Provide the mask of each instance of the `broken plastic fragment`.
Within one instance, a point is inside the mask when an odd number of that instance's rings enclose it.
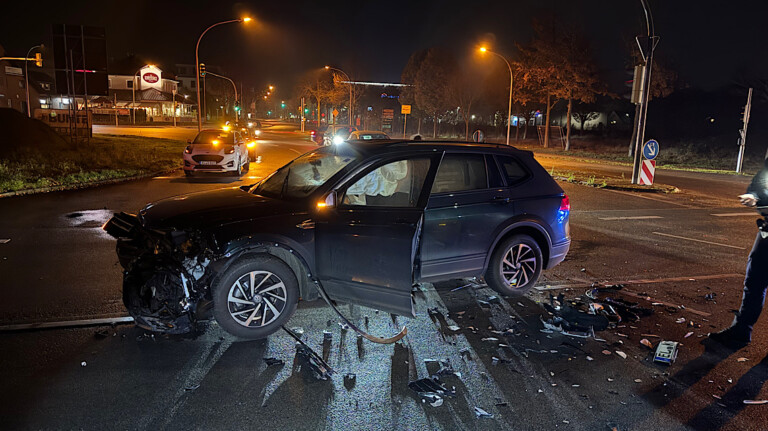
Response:
[[[649,349],[653,349],[653,345],[649,340],[644,338],[645,339],[641,339],[640,342],[641,344],[649,348]]]
[[[616,354],[622,358],[622,359],[626,359],[627,357],[626,353],[622,352],[624,351],[616,350]]]
[[[190,384],[183,389],[186,391],[193,391],[200,387],[200,384]]]
[[[601,352],[605,355],[610,355],[613,353],[608,350],[604,350]]]
[[[443,385],[437,377],[428,377],[408,383],[408,387],[415,392],[422,400],[422,402],[427,402],[433,407],[438,407],[443,404],[443,399],[445,396],[454,397],[456,396],[455,388],[451,389],[450,390]]]
[[[642,380],[640,379],[634,379],[634,382],[637,383],[642,383]]]
[[[688,332],[684,337],[684,338],[688,338],[694,334],[694,332]]]
[[[451,325],[447,327],[450,330],[455,332],[460,330],[460,327],[456,325]]]
[[[492,337],[485,337],[487,338],[482,338],[481,341],[484,341],[495,342],[499,341],[498,338]]]
[[[749,359],[745,357],[741,357],[737,359],[737,362],[745,362],[749,360]]]
[[[586,356],[586,360],[588,361],[592,361],[595,359],[590,356]]]
[[[494,415],[490,413],[479,407],[475,406],[474,409],[477,418],[494,418]]]
[[[87,362],[86,361],[82,361],[80,365],[82,366],[80,367],[85,367],[87,366]]]
[[[284,365],[284,361],[281,359],[276,358],[272,357],[267,357],[269,358],[263,358],[263,359],[267,366],[280,365]]]
[[[676,319],[676,323],[681,324],[681,323],[685,323],[686,319],[683,317]]]
[[[743,403],[747,405],[755,405],[768,404],[768,400],[743,400]]]

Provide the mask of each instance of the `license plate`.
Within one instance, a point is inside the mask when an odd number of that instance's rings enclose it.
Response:
[[[203,165],[214,165],[217,163],[214,161],[201,161],[200,164]]]

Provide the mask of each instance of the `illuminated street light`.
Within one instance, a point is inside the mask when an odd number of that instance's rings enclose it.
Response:
[[[507,128],[506,145],[509,145],[510,136],[511,116],[512,96],[514,77],[511,65],[507,59],[503,56],[495,52],[488,50],[485,46],[481,46],[478,50],[482,53],[490,53],[500,58],[507,64],[510,74],[510,81],[509,100],[508,109],[507,124]]]
[[[352,81],[347,73],[346,73],[340,69],[336,68],[326,65],[325,68],[327,70],[334,70],[339,72],[345,76],[347,80],[349,87],[349,108],[348,115],[349,125],[352,126],[352,115],[353,111],[352,102]]]
[[[202,130],[201,104],[200,91],[200,75],[199,52],[199,45],[204,35],[212,28],[221,25],[231,23],[248,23],[253,19],[249,17],[244,17],[244,18],[218,22],[206,28],[199,37],[196,45],[195,56],[196,78],[197,107],[198,127],[198,131]]]

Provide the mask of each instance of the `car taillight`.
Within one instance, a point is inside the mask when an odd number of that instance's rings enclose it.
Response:
[[[191,146],[187,146],[184,151],[187,154],[191,154],[192,151]]]
[[[570,201],[568,196],[564,195],[561,200],[561,204],[558,211],[557,215],[557,219],[558,223],[562,223],[568,218],[570,211]]]
[[[313,130],[310,132],[311,136],[315,136],[316,132]]]

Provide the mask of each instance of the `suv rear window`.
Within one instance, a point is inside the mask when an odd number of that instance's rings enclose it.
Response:
[[[508,156],[497,156],[497,159],[501,167],[503,175],[505,175],[508,185],[513,185],[522,181],[529,176],[528,172],[518,160]]]
[[[480,154],[446,154],[441,162],[432,189],[432,193],[444,193],[483,189],[488,188],[488,183],[484,156]]]
[[[196,137],[192,143],[195,145],[200,144],[209,145],[215,143],[212,141],[217,141],[217,143],[224,144],[234,144],[234,135],[232,132],[222,131],[201,131]]]

